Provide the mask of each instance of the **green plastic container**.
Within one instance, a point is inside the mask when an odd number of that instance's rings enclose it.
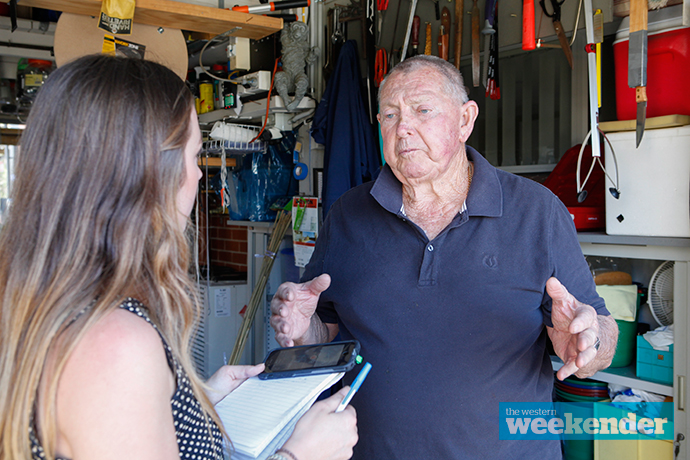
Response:
[[[615,320],[619,329],[619,333],[616,352],[609,367],[613,368],[630,366],[635,360],[636,342],[637,322],[633,321]]]

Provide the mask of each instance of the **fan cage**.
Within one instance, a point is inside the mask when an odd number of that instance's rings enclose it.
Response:
[[[659,266],[655,271],[650,280],[648,290],[648,301],[651,313],[655,320],[662,326],[668,326],[673,324],[673,315],[674,301],[673,297],[674,283],[674,261],[666,261]]]

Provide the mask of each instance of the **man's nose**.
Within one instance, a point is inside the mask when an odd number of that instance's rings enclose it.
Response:
[[[413,133],[413,119],[409,111],[401,111],[398,121],[396,129],[396,134],[400,137],[406,137]]]

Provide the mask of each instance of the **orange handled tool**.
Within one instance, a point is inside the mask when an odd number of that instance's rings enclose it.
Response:
[[[534,0],[523,0],[523,17],[522,40],[522,50],[533,50],[536,48],[535,29],[535,15]]]
[[[424,54],[427,55],[431,55],[431,42],[432,44],[431,37],[431,23],[427,22],[426,25],[425,49]]]

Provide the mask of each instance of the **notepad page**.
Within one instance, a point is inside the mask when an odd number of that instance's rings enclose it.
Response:
[[[226,460],[265,460],[283,446],[291,435],[297,422],[311,406],[315,402],[316,398],[312,399],[295,415],[292,420],[288,422],[281,432],[268,444],[260,454],[254,457],[231,448],[226,449]]]
[[[248,455],[252,458],[257,458],[266,448],[291,422],[296,423],[296,415],[307,410],[320,393],[338,381],[345,374],[339,373],[303,377],[263,380],[253,377],[246,381],[215,406],[217,412],[232,442],[235,452]]]

